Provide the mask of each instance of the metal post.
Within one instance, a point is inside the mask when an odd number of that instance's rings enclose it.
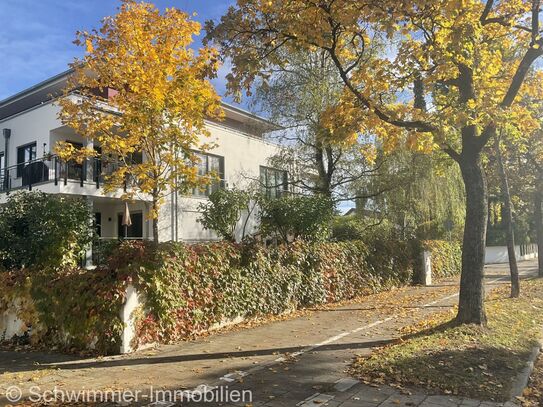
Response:
[[[3,128],[3,135],[5,140],[4,147],[4,168],[7,169],[9,165],[9,142],[11,135],[11,129],[9,129],[5,128],[4,130]]]
[[[422,270],[420,270],[422,274],[421,283],[426,286],[432,285],[432,269],[431,254],[430,252],[425,250],[422,254]]]

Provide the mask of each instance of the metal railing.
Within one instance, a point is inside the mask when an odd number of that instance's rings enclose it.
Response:
[[[0,169],[0,192],[9,192],[13,190],[22,189],[32,190],[33,186],[46,183],[53,183],[57,185],[60,183],[68,184],[68,181],[77,181],[82,188],[86,183],[94,183],[98,189],[103,183],[104,177],[113,171],[112,165],[103,163],[100,158],[89,158],[80,163],[72,160],[66,161],[61,159],[55,155],[48,155],[38,159],[29,161]]]
[[[94,184],[98,190],[104,183],[104,178],[110,175],[119,168],[120,164],[112,160],[106,160],[96,157],[87,158],[80,163],[73,160],[66,161],[55,155],[47,155],[41,158],[14,165],[4,168],[0,168],[0,193],[21,189],[31,190],[34,186],[47,183],[53,183],[57,185],[62,182],[65,186],[70,181],[79,183],[82,188],[86,184]],[[208,197],[216,189],[225,189],[227,185],[226,179],[214,180],[208,185],[198,188],[194,188],[191,192],[192,196]],[[136,182],[128,173],[123,185],[124,191]]]

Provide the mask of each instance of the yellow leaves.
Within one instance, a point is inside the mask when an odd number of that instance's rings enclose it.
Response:
[[[95,50],[94,49],[92,42],[92,39],[88,38],[87,38],[85,42],[86,47],[86,51],[87,53],[91,53]]]
[[[335,1],[327,8],[301,0],[287,2],[262,0],[241,0],[226,15],[219,26],[210,28],[210,36],[220,44],[225,55],[231,58],[234,68],[227,88],[234,94],[250,89],[256,77],[264,78],[271,67],[288,65],[289,51],[304,51],[332,53],[344,73],[345,93],[321,118],[321,123],[329,132],[328,137],[336,142],[351,144],[358,139],[370,136],[379,140],[386,151],[405,143],[412,149],[427,152],[436,149],[436,138],[443,145],[460,146],[462,126],[475,126],[478,132],[490,123],[496,124],[514,121],[520,129],[532,130],[537,126],[529,107],[517,106],[502,112],[500,105],[508,91],[523,54],[531,45],[532,39],[526,31],[517,27],[529,27],[531,17],[530,2],[523,0],[495,1],[488,17],[494,22],[480,22],[485,3],[479,0],[447,0],[402,2],[383,0],[378,8],[371,2]],[[515,102],[525,101],[527,97],[543,98],[542,78],[530,73]],[[428,110],[414,109],[413,96],[414,80],[420,77]],[[404,124],[411,121],[429,124],[435,134],[420,131],[408,133],[413,127]],[[271,47],[276,47],[285,40],[284,52],[271,52]],[[469,72],[461,78],[460,71]]]
[[[362,144],[359,149],[360,153],[367,163],[371,165],[375,164],[377,158],[378,152],[377,148],[376,148],[375,144],[365,143],[367,144]]]
[[[204,123],[207,117],[219,119],[223,117],[221,102],[210,81],[216,74],[219,64],[217,49],[205,47],[195,53],[191,47],[194,36],[199,34],[200,24],[173,7],[161,12],[153,4],[127,0],[123,0],[118,14],[104,19],[102,27],[91,32],[78,32],[76,43],[87,50],[84,59],[73,64],[74,72],[69,81],[64,98],[59,100],[60,119],[82,137],[92,140],[101,147],[104,155],[114,157],[117,168],[106,180],[106,190],[113,190],[129,179],[134,190],[152,194],[157,203],[172,188],[177,187],[177,179],[187,179],[194,184],[198,181],[186,158],[195,149],[200,149],[200,139],[209,135]],[[66,143],[60,143],[56,150],[62,159],[75,159],[95,153],[84,149],[76,151]],[[140,151],[145,159],[140,163],[132,161],[132,154]],[[78,89],[77,95],[70,94],[73,89]]]

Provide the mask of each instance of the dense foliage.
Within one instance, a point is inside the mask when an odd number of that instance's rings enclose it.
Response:
[[[442,278],[455,276],[461,274],[461,267],[462,247],[460,241],[454,241],[435,240],[431,241],[425,241],[421,242],[421,249],[431,252],[432,278]]]
[[[410,283],[413,269],[412,255],[407,246],[390,245],[388,253],[376,256],[383,248],[370,249],[361,242],[327,243],[312,244],[302,241],[297,241],[292,244],[270,249],[256,243],[240,245],[232,243],[211,243],[202,245],[166,244],[160,246],[157,250],[137,244],[125,248],[117,262],[127,265],[119,273],[129,275],[146,297],[147,312],[140,317],[140,341],[171,341],[187,337],[221,322],[241,316],[245,318],[282,313],[298,308],[353,298],[363,294]]]
[[[70,267],[53,269],[34,269],[30,268],[0,273],[0,313],[8,309],[15,309],[19,318],[32,328],[31,342],[36,345],[59,348],[70,351],[93,350],[101,354],[118,353],[123,325],[118,314],[124,300],[123,281],[119,279],[117,274],[106,268],[100,268],[92,271]]]
[[[227,189],[219,188],[211,193],[207,202],[199,204],[199,208],[201,215],[199,221],[205,229],[214,230],[221,238],[232,242],[236,240],[236,228],[241,219],[243,211],[250,212],[251,198],[251,193],[237,189]],[[241,233],[245,235],[245,229]]]
[[[328,237],[330,233],[330,229],[333,216],[333,203],[329,198],[317,195],[285,195],[279,198],[263,200],[261,206],[261,222],[264,233],[270,234],[280,238],[283,242],[287,242],[301,238],[314,241],[322,240]]]
[[[123,242],[105,264],[92,272],[69,268],[50,269],[34,272],[30,269],[1,273],[0,311],[12,306],[16,299],[19,317],[32,326],[32,342],[57,345],[67,349],[93,349],[100,353],[114,352],[119,347],[122,328],[119,313],[127,284],[132,283],[143,294],[144,306],[136,316],[139,344],[151,342],[169,342],[189,337],[210,328],[215,324],[239,317],[247,318],[280,314],[294,309],[347,299],[411,282],[415,256],[410,245],[400,242],[389,242],[372,248],[359,241],[332,243],[310,243],[299,240],[291,244],[268,248],[253,242],[242,244],[223,242],[194,245],[167,243],[156,246],[147,242]]]
[[[58,195],[48,195],[41,192],[19,192],[9,196],[7,203],[0,208],[0,260],[3,267],[8,269],[54,264],[64,266],[73,266],[77,264],[85,248],[91,241],[93,233],[91,214],[85,200],[65,197]]]
[[[388,220],[371,217],[363,217],[356,215],[349,215],[345,216],[335,216],[332,225],[332,239],[336,241],[360,240],[368,242],[373,240],[377,236],[394,238],[398,233],[395,227]]]

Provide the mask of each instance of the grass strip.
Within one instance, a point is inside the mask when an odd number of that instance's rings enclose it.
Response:
[[[397,343],[376,349],[370,356],[357,358],[353,365],[353,374],[366,383],[376,385],[387,384],[395,386],[411,386],[422,387],[434,392],[449,394],[494,401],[506,401],[509,397],[512,383],[524,366],[529,355],[541,335],[543,324],[543,280],[537,279],[522,282],[521,297],[517,299],[508,298],[509,286],[503,286],[493,291],[488,298],[486,304],[488,326],[484,328],[472,325],[454,326],[451,321],[457,311],[451,310],[435,314],[430,318],[419,323],[402,329],[402,338]]]

